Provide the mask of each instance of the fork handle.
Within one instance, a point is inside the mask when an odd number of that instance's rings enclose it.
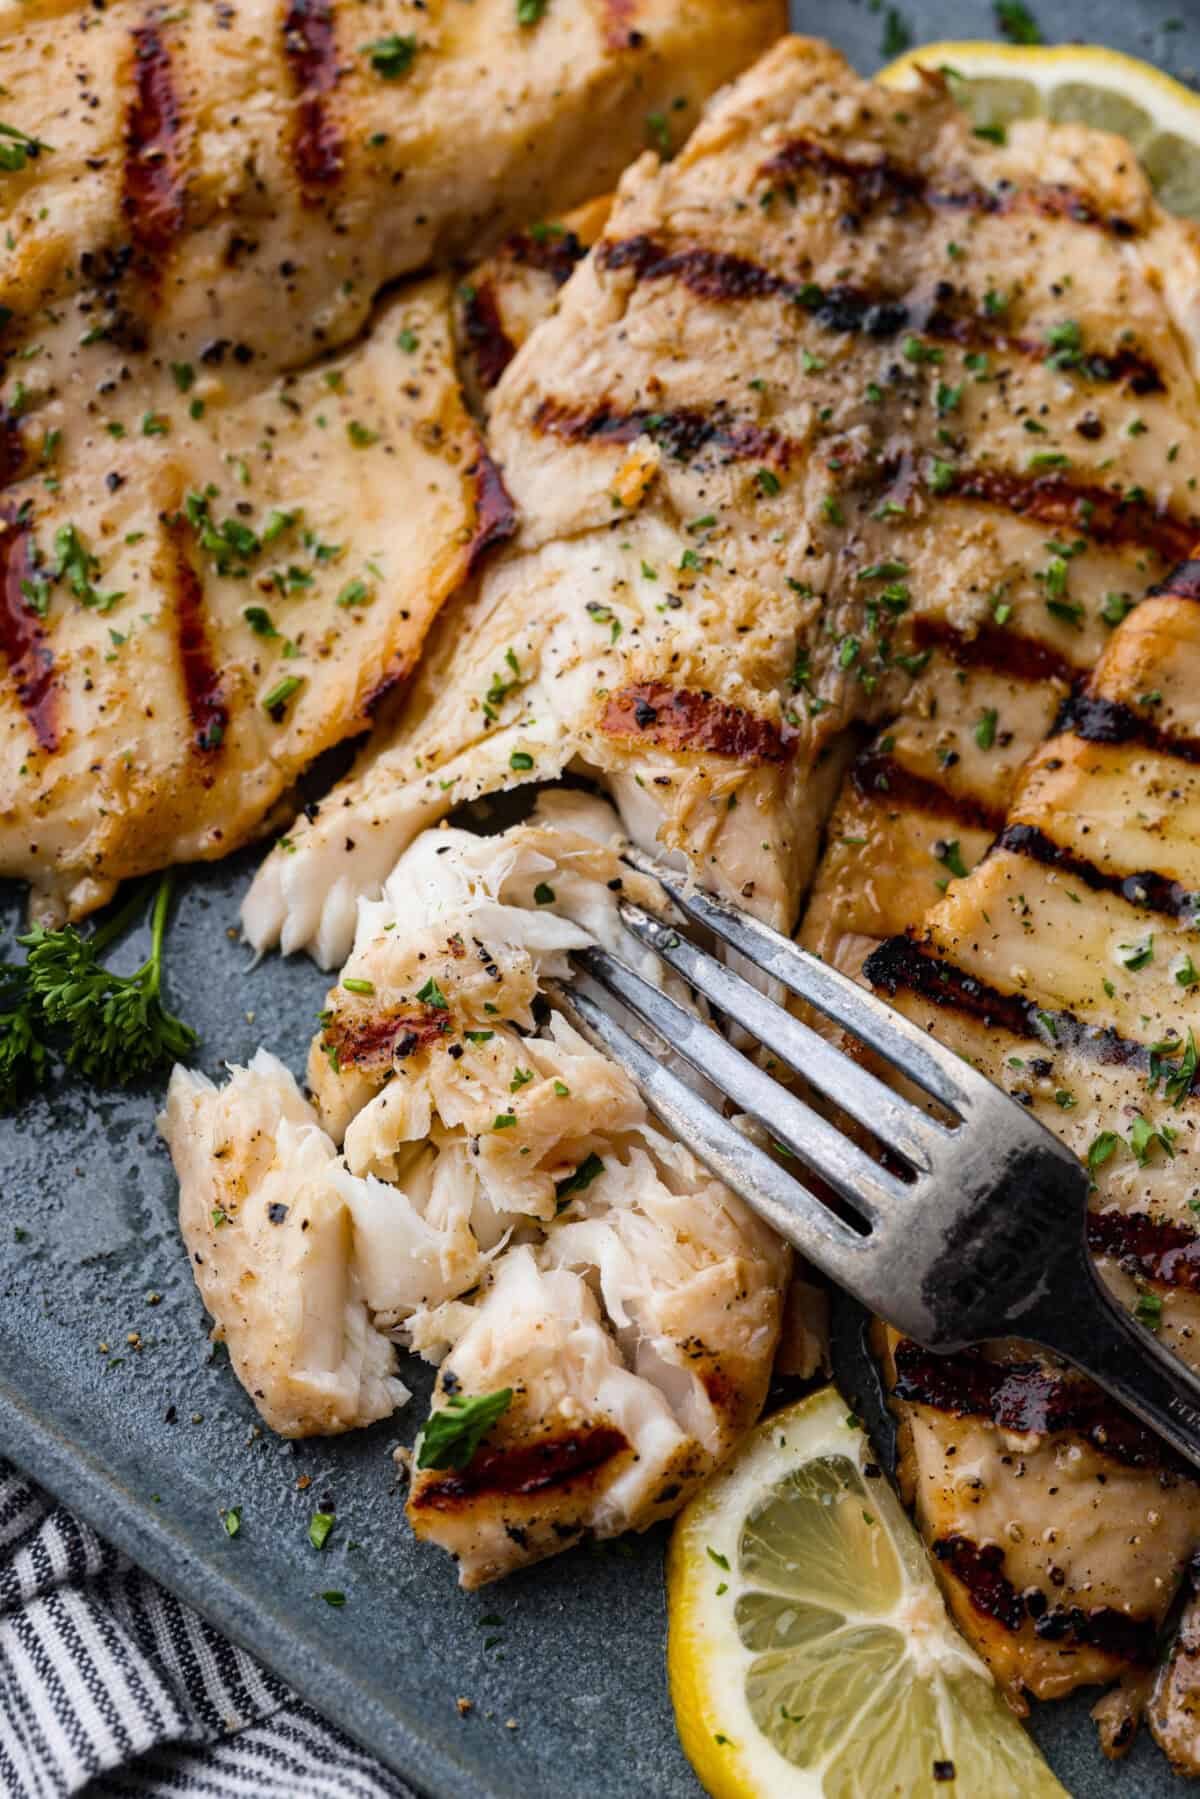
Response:
[[[1068,1298],[1038,1320],[1038,1328],[1028,1332],[1047,1347],[1064,1355],[1192,1464],[1200,1469],[1200,1377],[1124,1309],[1106,1288],[1089,1257],[1085,1259],[1085,1280],[1075,1284]]]

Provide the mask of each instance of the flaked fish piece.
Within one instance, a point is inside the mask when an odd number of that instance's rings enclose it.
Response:
[[[650,903],[654,886],[623,863],[616,813],[599,799],[563,791],[544,797],[532,821],[490,838],[444,828],[424,832],[402,857],[377,901],[363,901],[353,953],[328,999],[309,1064],[326,1186],[346,1211],[345,1267],[373,1328],[442,1364],[436,1403],[512,1388],[513,1400],[466,1469],[418,1468],[408,1510],[416,1530],[457,1555],[463,1584],[474,1586],[589,1535],[608,1536],[670,1516],[759,1413],[770,1377],[790,1265],[788,1250],[681,1146],[658,1130],[626,1074],[587,1043],[547,998],[551,982],[569,972],[568,951],[597,941],[617,948],[661,981],[660,965],[623,930],[617,909],[621,893]],[[184,1161],[180,1175],[196,1184],[199,1172]]]
[[[1195,564],[1184,564],[1128,617],[1023,774],[996,844],[966,879],[954,879],[919,931],[891,941],[868,959],[865,972],[909,1013],[1038,1113],[1088,1166],[1093,1182],[1087,1234],[1101,1273],[1121,1299],[1185,1360],[1196,1360],[1199,1187],[1194,1168],[1197,973],[1192,962],[1200,900],[1195,762],[1200,734],[1200,589]],[[1016,1343],[939,1359],[892,1339],[888,1351],[893,1392],[903,1419],[904,1477],[958,1617],[1010,1693],[1056,1696],[1090,1680],[1149,1677],[1163,1620],[1197,1544],[1200,1495],[1193,1473],[1085,1381],[1041,1352]],[[1163,1676],[1151,1724],[1175,1760],[1198,1762],[1182,1660]],[[1128,1746],[1123,1726],[1108,1747]]]
[[[582,767],[608,785],[631,838],[669,850],[713,885],[788,927],[812,871],[849,724],[891,718],[932,655],[988,641],[1002,615],[1015,638],[1044,642],[1063,668],[1087,667],[1086,638],[1104,632],[1075,594],[1135,593],[1180,555],[1197,527],[1185,468],[1197,444],[1190,353],[1199,261],[1193,229],[1162,214],[1120,140],[1076,128],[1019,123],[1001,148],[976,139],[939,84],[901,98],[860,82],[828,47],[799,39],[782,43],[717,101],[680,156],[663,168],[646,158],[625,175],[604,233],[493,390],[488,438],[519,512],[519,534],[439,630],[398,721],[371,743],[358,770],[295,835],[296,855],[269,858],[244,909],[250,940],[340,961],[352,939],[355,896],[375,889],[412,835],[463,798]]]
[[[177,1066],[158,1125],[170,1146],[180,1184],[180,1225],[200,1292],[239,1379],[269,1426],[288,1438],[345,1431],[385,1417],[410,1397],[397,1373],[395,1347],[372,1320],[354,1264],[352,1217],[333,1179],[337,1153],[286,1067],[262,1049],[247,1067],[232,1069],[229,1083],[219,1090],[204,1076]]]
[[[149,436],[132,416],[120,437],[107,433],[103,413],[88,424],[87,455],[51,481],[25,478],[0,494],[0,866],[30,882],[39,913],[78,916],[109,898],[120,880],[176,861],[220,857],[248,839],[314,756],[366,726],[379,699],[413,666],[431,618],[510,516],[504,491],[460,396],[452,346],[450,284],[435,277],[383,307],[368,338],[343,356],[231,406],[214,405],[193,419],[182,396]]]
[[[0,55],[6,122],[27,135],[21,168],[6,173],[0,216],[10,246],[0,283],[8,333],[45,332],[47,311],[62,313],[66,343],[94,330],[151,350],[161,363],[195,363],[205,347],[222,340],[268,378],[347,342],[363,325],[379,287],[404,275],[488,249],[508,232],[606,191],[653,130],[664,148],[681,142],[708,96],[785,28],[782,0],[584,2],[522,24],[512,0],[378,0],[351,8],[326,0],[248,0],[231,10],[206,6],[169,10],[121,1],[88,15],[36,0],[8,22]]]

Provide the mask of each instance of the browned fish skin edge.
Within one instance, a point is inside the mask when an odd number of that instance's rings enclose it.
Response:
[[[986,829],[994,835],[1003,827],[1003,813],[969,792],[952,792],[931,779],[907,769],[891,755],[873,749],[858,757],[852,767],[851,778],[856,789],[862,797],[878,805],[906,809],[943,817],[969,828]]]
[[[224,741],[230,718],[223,694],[221,673],[214,664],[206,623],[203,586],[189,555],[187,525],[177,516],[169,526],[168,537],[172,560],[171,577],[175,598],[177,647],[188,707],[193,727],[192,746],[206,756],[218,752]]]
[[[472,575],[477,572],[487,552],[494,546],[510,539],[515,533],[519,522],[517,510],[500,471],[481,441],[477,460],[467,471],[468,478],[474,481],[476,524],[467,552],[467,574]]]
[[[466,1469],[419,1481],[408,1503],[412,1510],[455,1510],[487,1495],[529,1497],[557,1489],[583,1476],[590,1476],[630,1446],[624,1434],[613,1426],[599,1425],[528,1443],[480,1448]]]
[[[664,683],[644,682],[630,685],[609,696],[599,727],[606,736],[633,740],[672,750],[702,751],[728,757],[744,764],[785,763],[792,757],[796,734],[772,721],[718,700],[711,693],[672,689]]]
[[[1131,1666],[1152,1666],[1157,1648],[1157,1624],[1152,1617],[1140,1617],[1107,1607],[1089,1611],[1079,1607],[1051,1608],[1040,1587],[1019,1594],[1003,1571],[1004,1552],[999,1544],[977,1545],[962,1534],[933,1540],[931,1551],[968,1594],[973,1608],[1015,1634],[1030,1619],[1036,1636],[1047,1641],[1065,1641],[1095,1649]]]
[[[284,49],[298,100],[291,152],[302,190],[313,199],[340,179],[344,164],[344,144],[341,129],[326,99],[338,82],[339,70],[333,10],[329,0],[288,0],[283,23]]]
[[[133,94],[127,114],[122,202],[140,270],[153,287],[161,277],[166,258],[183,228],[186,196],[182,134],[182,114],[174,84],[170,55],[157,18],[151,15],[133,31]]]
[[[1080,192],[1062,183],[1036,183],[1022,187],[1002,179],[991,189],[970,181],[958,187],[938,188],[931,178],[888,157],[858,159],[846,157],[813,139],[797,136],[782,147],[759,171],[766,180],[808,173],[845,182],[852,190],[856,210],[885,206],[895,213],[911,205],[926,209],[997,214],[1031,211],[1102,229],[1123,239],[1138,235],[1135,223],[1121,216],[1099,214]]]
[[[1153,871],[1138,871],[1123,875],[1098,868],[1093,862],[1059,845],[1038,827],[1014,821],[1004,826],[992,847],[992,852],[1007,851],[1066,872],[1092,890],[1116,894],[1139,908],[1192,923],[1200,913],[1200,895],[1179,883]]]

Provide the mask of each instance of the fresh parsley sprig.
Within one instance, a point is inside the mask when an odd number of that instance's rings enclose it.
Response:
[[[468,1396],[457,1393],[448,1398],[445,1406],[432,1412],[424,1424],[417,1448],[417,1468],[450,1469],[460,1471],[469,1466],[486,1434],[510,1406],[513,1396],[512,1388],[504,1388],[489,1394]]]
[[[71,924],[53,931],[39,925],[17,939],[28,955],[24,964],[0,963],[0,1110],[11,1110],[25,1091],[44,1080],[53,1053],[99,1085],[123,1085],[168,1063],[187,1057],[198,1041],[197,1033],[167,1008],[162,999],[163,953],[173,885],[169,873],[159,881],[152,914],[150,954],[133,974],[121,975],[103,965],[102,954],[144,912],[150,886],[141,883],[126,905],[87,938]]]

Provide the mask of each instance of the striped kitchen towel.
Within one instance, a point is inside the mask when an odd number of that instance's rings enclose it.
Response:
[[[163,1799],[180,1794],[202,1799],[417,1799],[412,1790],[324,1721],[285,1686],[102,1541],[95,1533],[0,1460],[0,1792],[4,1799],[57,1799],[68,1794],[93,1799]]]

